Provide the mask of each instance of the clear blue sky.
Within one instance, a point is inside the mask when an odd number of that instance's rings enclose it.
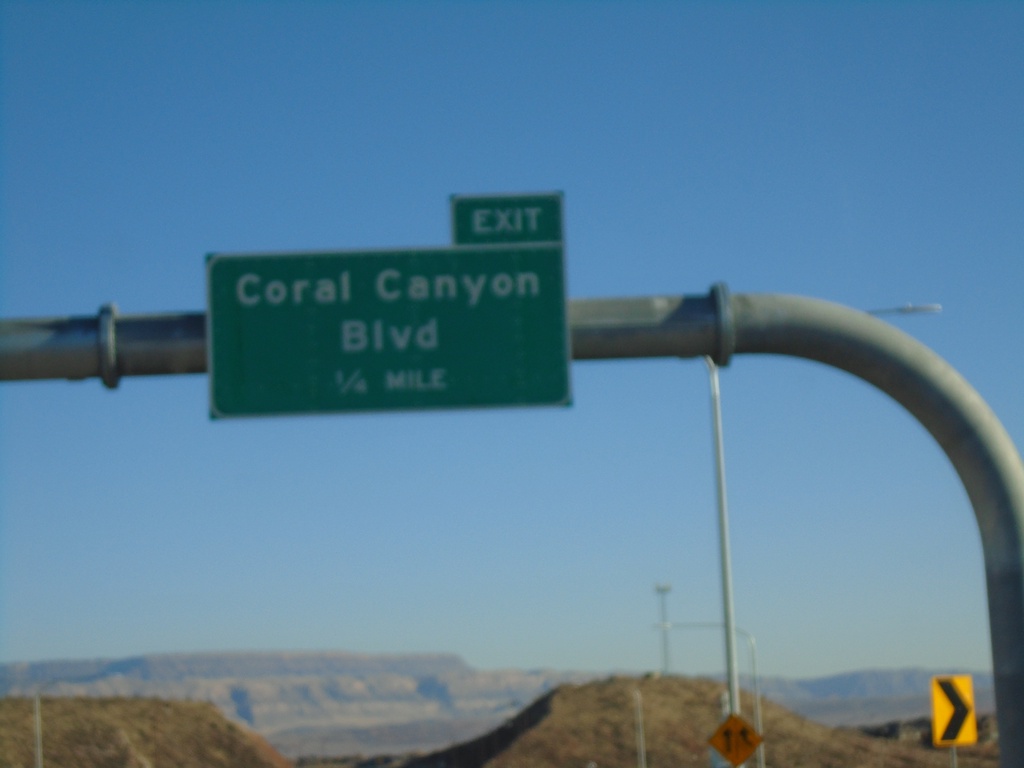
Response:
[[[718,280],[738,292],[812,295],[862,309],[939,301],[942,314],[892,319],[966,374],[1020,446],[1024,439],[1024,6],[1020,3],[17,2],[2,3],[1,316],[93,315],[108,300],[127,313],[204,310],[206,252],[445,246],[451,193],[564,191],[568,294],[573,298],[705,293]],[[674,622],[722,620],[707,373],[698,359],[574,363],[571,408],[209,421],[206,376],[128,378],[113,392],[97,381],[0,383],[0,661],[110,657],[160,652],[264,649],[458,653],[475,666],[648,670],[660,665],[655,582],[672,582],[668,613]],[[949,463],[920,425],[882,394],[844,373],[795,359],[736,357],[722,376],[737,623],[757,638],[761,673],[806,676],[873,667],[990,668],[980,537],[969,504]],[[675,630],[672,670],[696,674],[722,671],[722,643],[715,632]]]

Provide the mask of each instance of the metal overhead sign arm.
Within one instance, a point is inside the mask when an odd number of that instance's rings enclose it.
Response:
[[[985,402],[957,371],[925,346],[881,320],[855,310],[819,300],[771,294],[743,294],[730,297],[724,286],[717,286],[707,295],[569,301],[567,312],[574,360],[649,357],[713,357],[721,366],[733,353],[780,354],[815,360],[856,375],[893,397],[923,424],[949,457],[971,500],[981,535],[986,573],[997,714],[1001,741],[1001,766],[1024,766],[1024,761],[1024,645],[1024,465],[1009,435]],[[102,377],[107,386],[115,386],[120,376],[204,372],[206,368],[205,314],[118,316],[111,310],[97,318],[55,318],[0,321],[0,380]]]

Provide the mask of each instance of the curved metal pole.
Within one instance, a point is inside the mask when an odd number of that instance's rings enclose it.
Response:
[[[979,527],[985,563],[997,715],[1000,734],[1001,766],[1024,766],[1024,653],[1024,465],[1007,432],[984,401],[957,371],[928,348],[900,331],[866,314],[823,301],[775,295],[743,295],[732,298],[737,353],[766,353],[790,355],[821,362],[854,374],[882,390],[903,406],[929,431],[949,458],[968,493]]]
[[[750,294],[728,297],[723,286],[716,286],[708,297],[657,297],[635,300],[593,300],[570,308],[575,358],[623,357],[711,355],[722,366],[732,353],[779,354],[813,360],[844,370],[870,383],[896,400],[928,430],[949,458],[970,499],[980,531],[985,566],[1001,767],[1011,768],[1024,765],[1024,643],[1024,464],[1009,435],[983,399],[956,370],[925,346],[885,322],[866,313],[820,300],[772,294]],[[609,323],[600,321],[606,312]]]

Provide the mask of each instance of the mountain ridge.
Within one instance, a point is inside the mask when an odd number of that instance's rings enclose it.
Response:
[[[535,669],[478,670],[454,654],[371,654],[340,651],[250,652],[148,654],[128,658],[31,662],[0,665],[0,696],[30,696],[42,691],[46,696],[141,697],[212,702],[230,719],[256,731],[287,756],[301,754],[312,740],[322,754],[375,753],[435,749],[482,734],[516,714],[522,707],[565,683],[583,683],[606,677],[608,673]],[[812,720],[828,725],[856,726],[917,717],[927,712],[930,679],[936,672],[917,668],[889,670],[877,669],[811,678],[760,678],[761,694]],[[991,674],[974,673],[977,711],[991,710]],[[754,682],[746,677],[740,681],[750,691]]]
[[[442,668],[454,671],[471,671],[470,667],[457,655],[446,653],[422,654],[371,654],[342,651],[227,651],[221,652],[178,653],[153,654],[107,659],[55,660],[0,664],[0,692],[4,687],[59,679],[66,682],[86,682],[116,675],[131,679],[156,681],[180,679],[184,676],[195,677],[260,677],[299,674],[367,674],[384,671],[416,675],[421,669],[435,670]]]

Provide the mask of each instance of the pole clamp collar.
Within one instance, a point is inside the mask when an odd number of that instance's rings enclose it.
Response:
[[[101,307],[98,314],[97,343],[99,370],[100,377],[106,387],[114,390],[119,385],[120,375],[117,365],[116,318],[118,313],[116,304],[108,303]]]
[[[715,353],[711,356],[714,363],[720,367],[727,366],[735,349],[736,334],[729,290],[724,282],[714,283],[711,289],[711,299],[716,311],[717,325],[717,336]]]

